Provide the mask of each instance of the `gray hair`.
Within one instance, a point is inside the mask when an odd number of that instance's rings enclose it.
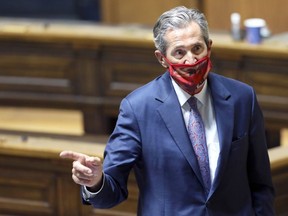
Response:
[[[189,9],[183,6],[179,6],[172,9],[163,13],[159,18],[154,26],[153,30],[154,42],[156,49],[158,49],[162,54],[166,55],[167,42],[166,42],[164,38],[168,30],[175,29],[185,28],[187,26],[192,22],[194,22],[198,24],[201,30],[202,35],[207,46],[209,45],[209,32],[208,23],[205,17],[205,15],[198,10],[196,9]]]

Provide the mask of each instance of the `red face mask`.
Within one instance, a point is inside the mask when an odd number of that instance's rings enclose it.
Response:
[[[212,66],[209,56],[206,56],[195,63],[193,64],[172,64],[168,59],[164,57],[166,61],[169,65],[169,72],[171,76],[180,87],[184,90],[191,95],[193,95],[201,91],[202,86],[203,88],[204,81],[205,81]]]

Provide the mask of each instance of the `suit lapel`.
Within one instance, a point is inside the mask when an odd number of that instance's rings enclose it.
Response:
[[[216,171],[214,181],[211,188],[210,195],[213,193],[219,184],[224,171],[226,167],[230,149],[233,131],[234,117],[233,119],[234,113],[234,109],[233,105],[231,101],[231,95],[229,91],[222,85],[222,83],[214,78],[215,74],[211,74],[208,80],[211,91],[216,121],[218,133],[219,142],[220,146],[220,152]]]
[[[170,86],[166,90],[167,95],[160,99],[163,103],[158,109],[158,111],[166,125],[169,131],[175,142],[186,159],[190,165],[201,183],[203,183],[200,171],[196,157],[190,140],[188,134],[183,117],[181,108],[175,92],[173,89],[171,81],[170,80]]]

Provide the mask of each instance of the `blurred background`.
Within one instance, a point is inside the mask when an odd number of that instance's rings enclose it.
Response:
[[[288,18],[287,9],[287,0],[270,1],[266,0],[230,0],[232,1],[224,0],[215,1],[211,0],[179,0],[167,1],[169,0],[158,1],[148,0],[144,1],[122,0],[33,0],[12,0],[8,1],[0,0],[0,16],[9,17],[35,18],[77,20],[86,20],[95,21],[103,23],[116,24],[140,24],[152,26],[161,13],[177,5],[184,5],[188,7],[194,7],[199,9],[204,12],[208,20],[211,30],[230,30],[230,14],[237,11],[241,16],[242,20],[254,17],[259,17],[265,19],[273,33],[278,33],[287,31],[287,22]]]
[[[138,197],[137,182],[132,174],[129,180],[129,197],[127,201],[112,209],[102,210],[82,205],[79,195],[81,189],[71,180],[71,162],[59,159],[59,152],[68,149],[101,157],[107,140],[114,127],[117,118],[120,101],[130,92],[162,74],[164,70],[154,56],[154,47],[152,35],[152,28],[159,15],[170,8],[180,5],[197,8],[204,12],[208,21],[213,42],[212,52],[213,72],[242,81],[254,87],[264,116],[267,142],[276,194],[275,208],[277,215],[288,215],[288,74],[288,0],[148,0],[142,1],[130,0],[0,0],[0,215],[41,216],[80,216],[84,215],[111,216],[136,216]],[[262,41],[258,44],[247,43],[244,22],[248,18],[260,18],[266,21],[265,31],[261,31]],[[235,39],[232,34],[231,13],[238,13],[240,19],[236,26],[242,36]]]

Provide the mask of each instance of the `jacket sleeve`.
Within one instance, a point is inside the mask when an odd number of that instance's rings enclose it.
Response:
[[[91,204],[96,208],[110,208],[116,205],[125,200],[128,196],[127,183],[130,172],[134,165],[136,160],[139,156],[141,154],[140,139],[138,124],[133,110],[128,100],[124,98],[120,105],[120,110],[117,122],[114,130],[110,137],[104,152],[104,160],[103,165],[104,181],[103,186],[101,191],[92,197],[85,201]]]

